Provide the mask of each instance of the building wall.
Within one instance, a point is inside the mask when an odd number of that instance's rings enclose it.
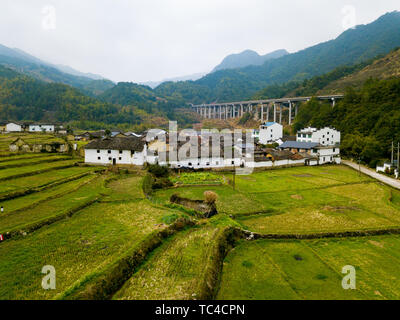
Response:
[[[339,163],[341,162],[340,157],[340,148],[326,148],[322,149],[319,149],[319,162],[322,166],[322,164],[331,163]]]
[[[246,162],[246,167],[251,168],[259,168],[278,167],[296,165],[300,165],[305,164],[305,159],[299,160],[294,160],[286,159],[284,160],[271,161],[259,162]]]
[[[318,143],[322,145],[328,146],[331,145],[340,144],[341,140],[341,133],[338,131],[334,129],[327,127],[322,129],[311,133],[307,133],[299,132],[297,135],[297,141],[300,142]]]
[[[47,132],[54,132],[55,130],[55,126],[53,125],[29,125],[29,132],[43,132],[44,129]]]
[[[259,135],[259,139],[260,143],[265,145],[276,141],[283,138],[283,126],[277,123],[273,125],[266,128],[261,127]]]
[[[134,152],[133,154],[128,150],[123,150],[121,154],[119,150],[103,150],[85,149],[85,163],[105,165],[112,165],[115,158],[116,164],[129,165],[133,165],[142,166],[146,163],[146,158],[147,148],[142,152]]]
[[[21,125],[19,125],[14,123],[10,123],[6,125],[6,131],[9,132],[21,132],[22,130],[22,129]]]

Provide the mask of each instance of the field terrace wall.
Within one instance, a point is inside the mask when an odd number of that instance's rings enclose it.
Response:
[[[205,201],[201,200],[194,200],[180,197],[179,195],[175,194],[171,196],[170,201],[172,203],[178,204],[193,210],[200,213],[201,217],[204,218],[209,218],[217,214],[218,214],[217,208],[215,202],[210,204]]]
[[[23,139],[19,138],[12,142],[9,147],[10,152],[15,153],[21,152],[26,153],[40,153],[44,152],[51,153],[69,153],[71,150],[71,146],[67,143],[60,143],[56,142],[52,143],[36,144],[30,144],[26,142]]]

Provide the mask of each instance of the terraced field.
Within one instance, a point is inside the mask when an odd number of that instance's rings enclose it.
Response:
[[[62,161],[50,162],[46,162],[38,164],[32,165],[27,165],[22,167],[12,168],[6,168],[0,171],[0,181],[6,181],[11,179],[33,175],[54,170],[62,169],[74,166],[78,161],[75,159],[71,159],[67,158],[67,160],[62,159]]]
[[[279,240],[276,238],[303,235],[324,237],[323,233],[371,230],[400,229],[400,193],[344,166],[304,167],[258,172],[248,176],[236,176],[236,190],[226,183],[230,174],[188,174],[171,178],[182,187],[156,191],[149,201],[142,192],[142,182],[146,172],[138,170],[130,174],[105,173],[103,168],[73,166],[77,159],[57,159],[57,155],[19,155],[0,160],[0,187],[0,205],[6,209],[0,216],[0,234],[5,235],[5,241],[0,242],[0,299],[73,299],[86,297],[103,285],[107,292],[106,297],[118,300],[139,299],[192,299],[207,298],[230,299],[400,299],[400,270],[397,263],[400,258],[400,236],[391,234],[378,236],[308,240]],[[217,206],[220,214],[210,219],[198,219],[186,213],[184,208],[169,205],[169,198],[174,192],[191,199],[203,199],[205,190],[218,193]],[[342,269],[346,264],[355,266],[357,273],[357,290],[344,290],[340,284],[343,278]],[[53,265],[57,273],[57,290],[43,290],[41,268],[46,265]],[[271,240],[254,240],[244,229],[270,236]],[[183,217],[194,222],[175,229],[170,229]]]
[[[217,298],[222,300],[239,299],[300,299],[304,300],[381,299],[400,299],[400,269],[399,262],[400,236],[392,236],[304,241],[275,241],[263,240],[250,243],[241,243],[229,254],[225,261],[220,290]],[[348,265],[354,266],[356,270],[356,290],[343,290],[342,285],[342,268]]]
[[[207,265],[211,263],[213,256],[213,251],[214,241],[220,230],[214,226],[210,225],[197,228],[193,228],[182,232],[168,240],[159,248],[154,251],[151,256],[145,264],[125,285],[120,291],[115,294],[114,299],[129,300],[155,300],[159,299],[172,300],[186,300],[195,299],[200,295],[207,271]]]
[[[148,202],[141,191],[141,176],[124,177],[109,175],[96,176],[90,175],[48,191],[49,193],[70,192],[63,196],[57,197],[41,202],[36,206],[0,217],[0,230],[21,229],[25,225],[57,215],[81,205],[104,193],[102,200],[76,212],[71,218],[62,220],[43,227],[21,238],[12,239],[0,244],[0,255],[8,258],[0,260],[0,299],[45,299],[54,298],[83,281],[88,276],[117,260],[128,249],[134,246],[146,236],[159,228],[160,223],[165,215],[171,214],[171,210],[155,207]],[[41,286],[41,267],[51,264],[57,269],[57,291],[44,291]],[[29,196],[9,201],[17,208],[23,205]],[[105,186],[104,181],[119,178]],[[71,192],[70,188],[77,189]]]

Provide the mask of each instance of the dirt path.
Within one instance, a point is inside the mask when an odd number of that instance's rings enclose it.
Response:
[[[361,166],[361,172],[388,185],[400,190],[400,180],[397,180],[378,173],[362,165]],[[353,162],[345,160],[342,160],[342,163],[358,171],[359,169],[359,165]]]

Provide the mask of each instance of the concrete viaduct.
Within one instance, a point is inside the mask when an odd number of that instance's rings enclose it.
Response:
[[[264,100],[244,101],[240,102],[218,103],[198,105],[192,105],[192,109],[206,119],[228,119],[239,118],[248,112],[254,114],[254,118],[262,122],[267,121],[267,122],[272,121],[282,123],[284,111],[288,110],[288,125],[292,124],[293,119],[297,116],[299,105],[303,102],[309,101],[313,97],[297,97],[293,98],[285,98]],[[320,96],[314,97],[320,100],[330,100],[334,108],[336,100],[343,99],[344,95],[331,95],[327,96]]]

